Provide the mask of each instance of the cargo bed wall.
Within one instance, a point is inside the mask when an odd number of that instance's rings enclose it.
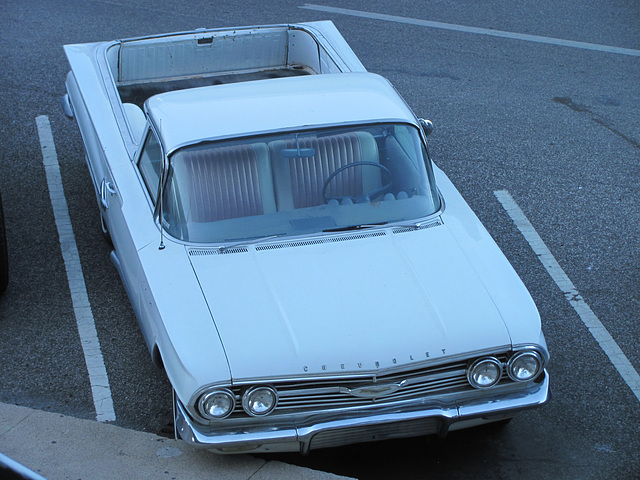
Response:
[[[286,76],[332,73],[351,71],[351,65],[347,65],[334,49],[331,55],[326,48],[333,49],[319,30],[314,33],[303,26],[281,25],[229,30],[208,30],[139,39],[127,40],[112,44],[107,51],[107,60],[122,102],[142,105],[146,99],[153,95],[173,90]],[[328,33],[339,36],[339,43],[349,48],[331,22],[318,22]],[[362,67],[357,60],[356,70]]]
[[[124,41],[113,45],[108,53],[113,76],[118,86],[199,77],[295,68],[309,70],[313,73],[332,73],[343,71],[308,31],[286,26],[227,31],[206,31],[168,36]]]

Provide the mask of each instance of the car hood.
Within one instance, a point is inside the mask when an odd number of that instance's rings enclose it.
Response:
[[[387,229],[298,241],[255,245],[223,251],[196,249],[190,250],[190,259],[208,303],[223,344],[234,380],[370,371],[491,348],[500,348],[510,345],[510,336],[499,310],[462,249],[445,225],[429,229],[402,232]]]

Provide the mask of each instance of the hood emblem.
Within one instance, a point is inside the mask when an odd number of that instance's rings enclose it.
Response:
[[[375,384],[351,389],[347,388],[341,389],[346,393],[354,397],[372,399],[387,396],[397,391],[405,385],[405,381],[400,383],[388,384]]]

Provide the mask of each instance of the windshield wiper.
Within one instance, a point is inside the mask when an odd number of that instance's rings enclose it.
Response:
[[[389,222],[384,222],[368,224],[362,224],[343,227],[324,229],[323,232],[336,232],[351,231],[371,228],[379,226],[385,225]]]
[[[416,230],[426,225],[433,223],[435,221],[432,219],[428,220],[421,221],[408,223],[402,223],[394,224],[393,227],[410,228]]]
[[[265,241],[285,236],[287,235],[283,233],[281,234],[276,234],[264,237],[260,237],[252,239],[248,239],[234,243],[226,245],[220,245],[215,247],[219,253],[223,253],[228,250],[231,249],[245,247]]]

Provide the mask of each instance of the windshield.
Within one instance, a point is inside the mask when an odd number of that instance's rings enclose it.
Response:
[[[219,243],[257,240],[264,237],[301,235],[414,220],[433,214],[439,209],[439,200],[424,145],[416,127],[404,124],[347,127],[267,135],[248,138],[204,143],[179,149],[170,158],[170,169],[163,199],[163,220],[167,232],[178,239],[192,242]]]

